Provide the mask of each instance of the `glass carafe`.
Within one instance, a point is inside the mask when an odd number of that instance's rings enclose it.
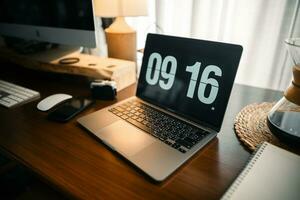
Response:
[[[277,136],[281,140],[289,143],[300,144],[300,38],[290,38],[284,41],[287,45],[288,51],[293,60],[294,64],[292,69],[293,73],[293,81],[285,92],[283,97],[276,104],[271,110],[268,114],[267,120],[268,126],[273,134]]]

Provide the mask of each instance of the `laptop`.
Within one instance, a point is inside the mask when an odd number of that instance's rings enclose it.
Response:
[[[163,181],[186,161],[215,137],[220,130],[242,52],[242,47],[239,45],[162,35],[154,34],[148,34],[140,73],[137,87],[136,96],[127,99],[78,119],[78,122],[110,148],[120,154],[156,181]]]

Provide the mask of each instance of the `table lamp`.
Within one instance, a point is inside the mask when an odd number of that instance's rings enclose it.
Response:
[[[126,16],[142,16],[147,15],[147,0],[94,0],[94,9],[95,15],[102,17],[116,17],[115,21],[105,30],[106,37],[108,49],[108,56],[113,58],[117,58],[134,61],[136,62],[136,31],[129,26],[126,22],[124,18]]]

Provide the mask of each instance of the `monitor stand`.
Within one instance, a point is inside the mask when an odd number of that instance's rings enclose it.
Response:
[[[105,80],[112,80],[116,81],[118,91],[136,82],[136,63],[131,61],[124,60],[111,58],[107,58],[85,54],[81,53],[82,48],[70,48],[63,46],[48,49],[28,54],[24,54],[17,52],[13,49],[2,46],[0,49],[0,60],[8,61],[24,67],[31,68],[31,69],[47,71],[59,73],[71,74],[85,76],[92,80],[98,79]],[[77,62],[69,62],[74,60]]]
[[[46,58],[47,56],[51,60],[56,59],[54,58],[59,58],[74,52],[81,52],[82,48],[82,47],[69,46],[65,45],[53,44],[55,43],[42,42],[34,40],[28,40],[11,37],[4,37],[4,46],[21,55],[33,56],[38,55],[39,55]]]

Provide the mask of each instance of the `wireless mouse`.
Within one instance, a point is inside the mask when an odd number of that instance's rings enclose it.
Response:
[[[60,103],[67,100],[72,98],[72,96],[67,94],[55,94],[47,97],[40,101],[37,105],[37,109],[41,111],[47,111],[49,110]]]

